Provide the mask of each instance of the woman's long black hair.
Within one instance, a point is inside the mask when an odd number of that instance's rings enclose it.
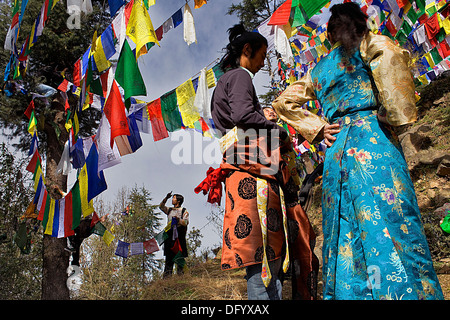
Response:
[[[367,24],[367,20],[368,16],[361,10],[358,4],[351,2],[332,6],[330,10],[332,15],[331,16],[328,23],[327,31],[331,36],[333,43],[340,42],[344,48],[346,53],[350,55],[358,48],[362,39],[369,31]]]
[[[243,48],[246,43],[249,43],[252,50],[252,57],[263,45],[268,46],[268,43],[266,38],[257,32],[248,32],[242,24],[237,24],[232,27],[228,29],[229,39],[229,43],[226,47],[226,53],[220,62],[220,68],[225,72],[230,69],[236,68],[240,66],[239,60],[242,53]]]

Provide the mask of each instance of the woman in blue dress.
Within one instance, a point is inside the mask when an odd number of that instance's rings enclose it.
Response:
[[[416,119],[416,110],[413,78],[408,67],[409,53],[397,46],[387,37],[374,34],[367,29],[366,23],[367,17],[355,3],[347,3],[333,6],[328,26],[328,37],[334,45],[330,53],[300,80],[292,84],[272,103],[280,117],[304,136],[310,142],[324,140],[328,145],[324,167],[322,202],[324,242],[323,247],[323,299],[443,299],[443,295],[435,272],[421,220],[413,185],[401,147],[391,127],[413,123]],[[316,99],[320,102],[326,121],[301,107],[305,102]]]

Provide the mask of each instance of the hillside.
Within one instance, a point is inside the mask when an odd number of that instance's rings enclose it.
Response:
[[[417,122],[398,132],[411,173],[424,223],[424,227],[432,254],[436,270],[446,299],[450,300],[450,235],[445,235],[438,223],[442,218],[439,208],[450,201],[450,77],[444,77],[419,90],[422,99],[418,102],[419,118]],[[169,279],[160,279],[153,282],[142,295],[142,299],[163,300],[221,300],[225,299],[236,300],[246,299],[246,282],[244,278],[245,270],[220,271],[220,259],[214,259],[190,268],[183,276],[175,276]],[[313,187],[311,204],[307,211],[318,237],[315,251],[320,260],[323,237],[321,230],[321,183]],[[289,281],[286,280],[283,295],[284,299],[289,299],[290,295],[289,286]],[[319,279],[319,294],[321,290],[320,274]]]

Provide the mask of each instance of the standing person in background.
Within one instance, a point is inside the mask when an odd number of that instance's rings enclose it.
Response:
[[[291,125],[309,141],[324,139],[328,146],[324,164],[322,206],[324,239],[323,248],[323,299],[443,299],[443,295],[434,269],[409,171],[400,145],[392,127],[413,123],[416,119],[415,95],[412,75],[408,67],[409,53],[394,44],[388,37],[374,34],[368,30],[366,23],[367,17],[355,2],[333,5],[328,25],[328,37],[333,45],[332,51],[302,78],[291,85],[272,103],[280,118]],[[306,101],[318,99],[327,120],[318,125],[312,122],[321,120],[316,115],[300,108]]]
[[[175,262],[174,259],[179,250],[184,258],[188,257],[186,240],[187,226],[189,223],[189,214],[186,208],[181,207],[184,201],[184,197],[179,194],[174,194],[172,197],[172,192],[169,192],[159,205],[159,207],[167,216],[168,225],[170,222],[170,228],[167,232],[168,237],[164,242],[165,265],[164,270],[163,277],[171,276],[173,272],[173,267]],[[165,204],[169,198],[172,198],[172,203],[173,207],[167,207]],[[182,268],[177,263],[177,273],[182,275],[183,271]]]

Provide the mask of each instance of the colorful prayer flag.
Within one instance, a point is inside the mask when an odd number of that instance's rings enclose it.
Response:
[[[115,76],[115,78],[120,85],[124,90],[124,96],[125,100],[129,99],[132,96],[146,95],[147,94],[145,85],[136,60],[136,57],[133,53],[129,45],[127,40],[125,40],[123,45],[117,65]]]
[[[164,123],[164,121],[161,109],[161,97],[148,104],[146,109],[148,116],[148,118],[151,123],[152,128],[152,132],[154,141],[158,141],[168,137],[168,133]]]
[[[142,0],[134,0],[134,2],[130,16],[128,22],[126,33],[130,38],[136,45],[136,56],[137,58],[142,47],[148,43],[155,43],[159,45],[153,25],[147,10]]]
[[[194,123],[200,119],[200,115],[194,105],[195,91],[191,79],[189,79],[178,87],[176,89],[177,100],[179,105],[179,109],[181,114],[182,120],[185,127],[194,128]]]
[[[112,148],[114,142],[114,138],[121,135],[130,135],[127,118],[125,112],[125,106],[122,99],[119,89],[115,81],[113,82],[110,93],[106,101],[104,108],[104,113],[108,120],[111,127],[111,137],[110,144]]]

